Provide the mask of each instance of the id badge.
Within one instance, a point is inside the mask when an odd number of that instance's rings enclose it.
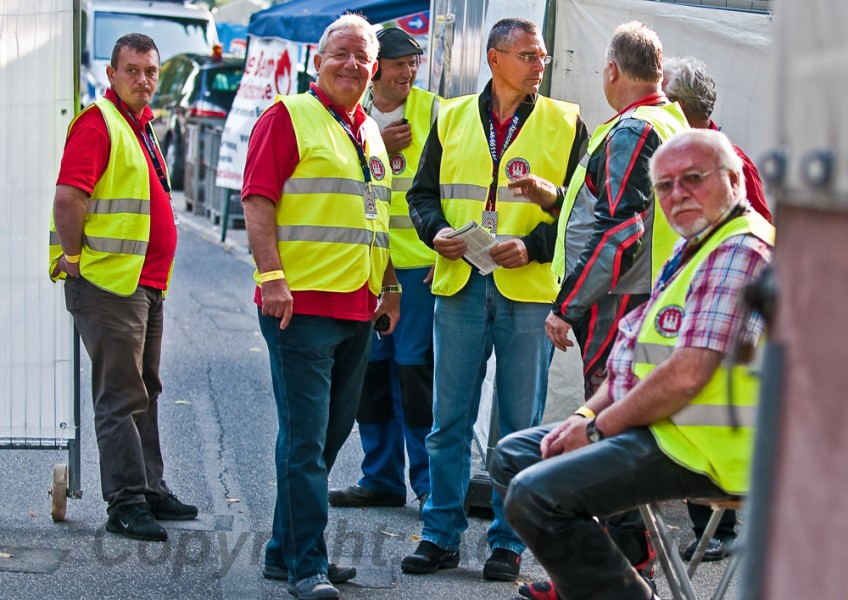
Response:
[[[378,218],[377,209],[377,198],[376,193],[371,185],[369,183],[363,196],[364,200],[364,210],[366,219],[370,220],[374,220]]]
[[[169,192],[169,200],[172,211],[172,213],[174,220],[174,225],[179,227],[180,223],[173,196]]]
[[[489,231],[494,237],[497,233],[498,215],[497,211],[487,210],[482,211],[481,226]]]

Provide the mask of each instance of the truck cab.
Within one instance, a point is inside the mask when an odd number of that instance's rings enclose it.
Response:
[[[82,39],[80,97],[83,107],[101,96],[109,86],[105,67],[110,63],[112,49],[116,40],[126,33],[142,33],[151,37],[159,47],[161,63],[176,54],[185,53],[211,54],[213,45],[218,41],[214,20],[208,8],[201,5],[188,4],[182,0],[84,0],[81,15],[81,35]]]

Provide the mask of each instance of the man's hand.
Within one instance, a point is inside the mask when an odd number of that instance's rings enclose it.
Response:
[[[58,261],[56,267],[51,275],[54,279],[58,276],[60,272],[65,272],[69,278],[78,278],[80,275],[80,267],[79,262],[74,263],[70,263],[66,260],[65,255],[62,255]]]
[[[382,137],[388,153],[390,154],[398,152],[409,146],[412,140],[411,126],[403,120],[398,120],[391,123],[385,127],[382,132]]]
[[[508,184],[508,188],[516,195],[525,197],[547,210],[555,204],[557,199],[557,191],[556,186],[550,182],[532,174]]]
[[[546,318],[545,325],[545,332],[547,337],[553,344],[557,348],[565,353],[569,347],[573,347],[574,342],[568,339],[568,333],[571,329],[571,325],[551,312]]]
[[[526,246],[520,238],[513,238],[501,243],[500,243],[489,251],[490,256],[498,265],[509,269],[521,267],[527,265],[529,261]]]
[[[450,260],[455,260],[461,258],[467,250],[467,246],[464,240],[457,238],[448,238],[443,236],[455,230],[451,227],[445,227],[439,231],[433,241],[434,248],[437,253],[443,257]]]
[[[435,265],[431,265],[429,269],[427,274],[422,282],[423,283],[427,285],[431,285],[433,280]]]
[[[375,322],[383,315],[387,315],[390,324],[387,330],[380,332],[381,335],[390,335],[395,329],[400,317],[400,304],[401,294],[393,293],[382,293],[378,306],[374,313],[373,318]]]
[[[585,434],[585,428],[588,421],[586,418],[578,415],[572,415],[565,420],[543,437],[540,445],[541,455],[543,459],[551,458],[580,447],[577,443],[581,434],[585,443],[581,445],[588,445],[588,439]]]
[[[260,288],[262,301],[262,315],[269,316],[281,319],[280,325],[280,329],[286,329],[292,317],[293,305],[293,297],[285,279],[278,279],[262,283]]]

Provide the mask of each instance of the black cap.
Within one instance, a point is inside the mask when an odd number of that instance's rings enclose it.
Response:
[[[397,58],[412,55],[422,55],[423,51],[417,41],[407,33],[401,29],[395,27],[380,29],[376,34],[378,40],[380,44],[378,58]]]

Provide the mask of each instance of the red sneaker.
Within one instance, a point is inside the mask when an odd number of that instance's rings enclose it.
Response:
[[[549,581],[543,581],[527,583],[524,583],[519,587],[518,592],[520,596],[533,600],[558,600],[552,581],[548,580]]]

